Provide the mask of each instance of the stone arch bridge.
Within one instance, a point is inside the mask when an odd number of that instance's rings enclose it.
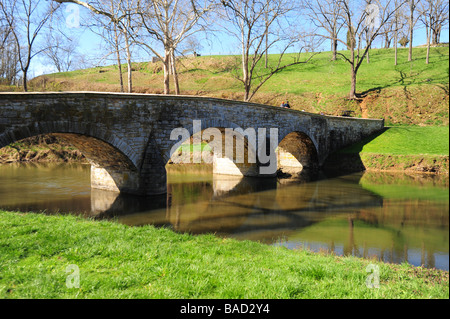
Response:
[[[250,176],[274,176],[276,171],[262,173],[261,167],[271,165],[270,161],[262,161],[258,156],[256,161],[249,161],[250,151],[256,152],[259,146],[265,146],[264,155],[273,154],[278,169],[300,170],[304,167],[321,166],[329,154],[363,139],[383,129],[384,120],[326,116],[264,105],[206,97],[86,92],[45,93],[0,93],[0,148],[27,137],[43,134],[51,134],[63,138],[80,150],[91,162],[91,187],[143,195],[166,193],[166,165],[186,135],[172,136],[175,129],[183,129],[189,137],[215,127],[224,133],[227,129],[235,132],[231,144],[233,155],[214,156],[213,173]],[[245,161],[237,161],[235,155],[239,137],[245,142]],[[245,135],[252,130],[258,134],[257,142]],[[222,139],[225,150],[231,140]]]

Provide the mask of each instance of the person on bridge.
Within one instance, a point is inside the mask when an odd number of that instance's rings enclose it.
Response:
[[[286,108],[290,108],[290,106],[288,101],[286,101],[286,104],[283,100],[280,106],[281,107]]]
[[[286,101],[286,103],[284,105],[285,108],[290,108],[290,106],[289,101]]]

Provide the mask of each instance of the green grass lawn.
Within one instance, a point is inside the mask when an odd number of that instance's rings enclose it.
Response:
[[[404,264],[400,265],[388,264],[351,257],[326,256],[306,251],[293,251],[286,248],[269,246],[255,242],[219,238],[212,235],[193,236],[186,234],[177,234],[168,229],[159,229],[152,226],[133,227],[111,222],[86,220],[72,216],[48,216],[41,214],[0,211],[0,298],[281,298],[449,298],[448,272],[419,268]],[[371,262],[379,267],[380,288],[368,288],[365,283],[370,273],[365,270]],[[67,286],[74,274],[71,266],[79,269],[79,288]]]
[[[423,84],[448,85],[449,59],[449,47],[444,47],[431,48],[430,63],[425,65],[426,48],[414,48],[413,62],[407,62],[408,48],[402,48],[398,49],[398,65],[394,67],[394,49],[374,49],[370,51],[370,63],[363,61],[357,76],[357,92],[395,87],[413,86]],[[350,88],[350,65],[340,57],[335,61],[330,61],[330,52],[324,52],[314,56],[309,63],[292,66],[273,77],[262,90],[267,91],[286,92],[299,94],[309,92],[320,93],[326,95],[344,95],[348,93]],[[293,60],[293,55],[287,55],[286,60]],[[348,51],[340,51],[344,55],[349,56]],[[276,56],[272,55],[273,64]]]
[[[372,153],[381,154],[404,155],[449,155],[449,127],[417,127],[411,126],[409,127],[389,127],[382,133],[375,137],[372,137],[342,150],[341,153]]]

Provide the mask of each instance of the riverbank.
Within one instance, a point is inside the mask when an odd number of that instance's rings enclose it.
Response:
[[[0,164],[22,162],[68,162],[87,163],[87,160],[82,153],[64,140],[50,134],[46,135],[35,136],[21,140],[0,149]]]
[[[0,298],[239,298],[273,298],[280,299],[303,298],[319,299],[330,298],[402,298],[449,298],[449,272],[406,265],[397,265],[356,258],[324,255],[303,250],[290,250],[286,248],[270,246],[254,242],[219,238],[213,235],[198,235],[178,234],[170,230],[151,226],[131,227],[113,222],[88,220],[73,216],[49,216],[41,214],[0,211],[0,270]],[[66,284],[74,273],[74,267],[79,270],[79,288],[68,288]],[[369,288],[365,282],[376,283],[374,273],[367,267],[372,264],[379,272],[379,288]]]
[[[325,169],[349,172],[363,171],[365,170],[372,171],[384,171],[418,173],[449,174],[449,127],[431,127],[409,126],[401,126],[397,127],[388,127],[378,135],[372,136],[364,140],[349,147],[343,149],[329,156],[325,165]]]

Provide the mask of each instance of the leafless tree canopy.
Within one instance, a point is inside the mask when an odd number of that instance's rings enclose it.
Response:
[[[303,42],[304,48],[308,45],[312,45],[313,41],[307,41],[313,34],[298,32],[298,24],[294,28],[290,15],[298,15],[300,7],[298,1],[278,0],[269,1],[247,0],[236,1],[232,0],[221,0],[222,6],[223,28],[238,41],[239,46],[241,50],[241,58],[242,74],[237,74],[237,79],[243,84],[245,92],[244,100],[249,101],[264,83],[268,80],[276,73],[289,66],[308,62],[297,60],[292,63],[285,63],[283,58],[287,50],[291,48],[297,43]],[[276,50],[280,55],[275,64],[269,65],[262,71],[258,65],[267,52],[272,49]]]
[[[16,84],[18,72],[19,72],[18,49],[17,45],[13,38],[10,26],[7,23],[4,19],[0,19],[0,84],[11,85]]]
[[[305,9],[305,12],[313,25],[317,27],[319,32],[322,31],[319,35],[331,39],[332,60],[336,60],[336,56],[339,36],[344,27],[345,21],[342,13],[342,7],[337,0],[315,0],[311,1],[303,1],[303,5]]]
[[[405,4],[407,0],[401,0],[397,1],[391,0],[380,0],[366,1],[365,3],[355,2],[348,0],[337,0],[338,5],[341,7],[340,13],[344,22],[345,27],[347,30],[347,37],[348,41],[338,40],[348,47],[350,53],[347,55],[343,53],[338,53],[342,58],[349,63],[351,71],[351,86],[349,96],[350,99],[354,99],[357,97],[356,92],[356,77],[364,59],[368,53],[373,42],[378,36],[383,34],[383,27],[394,17],[396,12]]]
[[[52,15],[59,5],[53,2],[49,2],[42,0],[0,0],[0,10],[15,44],[17,48],[17,55],[23,79],[23,89],[27,92],[27,77],[31,61],[34,57],[44,51],[43,47],[36,44],[43,33],[43,28],[49,21]]]

